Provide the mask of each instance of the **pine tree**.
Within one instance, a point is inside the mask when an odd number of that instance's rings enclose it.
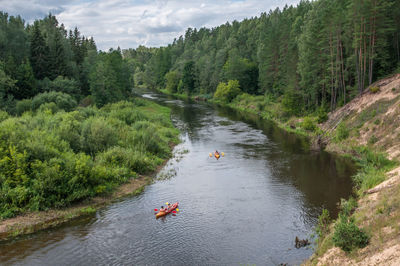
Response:
[[[30,54],[30,59],[34,74],[37,79],[42,79],[48,75],[48,63],[49,49],[45,42],[40,30],[38,21],[34,22],[33,30],[31,39]]]

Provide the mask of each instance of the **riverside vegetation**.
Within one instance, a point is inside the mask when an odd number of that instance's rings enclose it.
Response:
[[[171,145],[178,142],[178,131],[174,128],[170,119],[170,110],[151,102],[131,97],[133,71],[130,62],[122,57],[122,53],[119,49],[106,52],[97,51],[94,40],[81,36],[77,28],[68,34],[63,25],[59,25],[55,17],[50,15],[41,20],[37,20],[31,25],[26,25],[22,18],[9,16],[5,13],[0,13],[0,44],[0,220],[7,223],[7,219],[25,213],[67,207],[99,195],[110,195],[116,187],[156,170],[171,154]],[[89,206],[78,211],[62,213],[65,217],[92,212],[93,208]],[[20,228],[12,234],[17,235],[26,229]],[[143,185],[146,181],[137,181]],[[131,186],[138,191],[137,186]]]

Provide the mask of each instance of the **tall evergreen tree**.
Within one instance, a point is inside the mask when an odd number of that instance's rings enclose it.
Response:
[[[49,49],[45,42],[39,27],[39,24],[36,20],[34,24],[31,40],[30,53],[30,59],[35,76],[38,79],[42,79],[48,75],[49,68],[48,61],[49,53]]]

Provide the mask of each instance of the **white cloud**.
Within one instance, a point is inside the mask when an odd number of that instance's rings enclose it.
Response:
[[[77,26],[83,35],[94,37],[99,49],[106,50],[110,47],[134,48],[141,44],[149,46],[159,46],[166,45],[183,34],[188,27],[198,28],[203,27],[215,27],[228,21],[241,20],[247,17],[258,16],[262,12],[266,12],[277,7],[282,7],[286,4],[297,4],[300,0],[267,0],[263,1],[255,0],[244,0],[240,1],[230,0],[205,0],[201,1],[189,0],[143,0],[139,1],[131,0],[48,0],[43,1],[35,0],[22,0],[6,1],[0,0],[0,4],[3,10],[13,15],[19,14],[28,21],[42,17],[50,11],[57,16],[58,21],[64,24],[67,28],[72,29]]]

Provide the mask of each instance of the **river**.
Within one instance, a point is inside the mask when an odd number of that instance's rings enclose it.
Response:
[[[244,115],[231,110],[200,103],[192,103],[174,99],[152,92],[144,91],[142,95],[172,108],[172,120],[181,131],[182,143],[175,147],[174,156],[156,177],[157,181],[147,187],[141,195],[124,199],[99,210],[95,215],[76,220],[54,229],[47,230],[0,244],[0,264],[34,265],[200,265],[276,265],[283,263],[296,266],[313,254],[312,246],[295,249],[294,244],[295,237],[310,239],[322,208],[326,208],[335,216],[340,198],[348,198],[352,191],[351,176],[356,170],[349,161],[324,152],[309,152],[306,140],[285,132],[273,124],[250,115]],[[179,213],[175,216],[170,216],[155,220],[153,209],[165,205],[166,201],[172,202],[179,201]],[[209,157],[209,153],[217,149],[226,154],[218,160]]]

